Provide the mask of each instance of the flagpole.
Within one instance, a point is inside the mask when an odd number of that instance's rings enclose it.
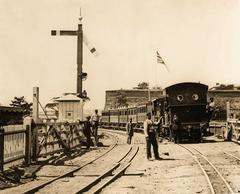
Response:
[[[155,87],[157,84],[157,63],[155,63]]]

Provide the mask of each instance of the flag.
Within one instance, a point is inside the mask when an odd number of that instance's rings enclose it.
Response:
[[[165,65],[166,65],[159,53],[160,52],[156,51],[157,55],[157,63],[161,63]]]
[[[169,68],[168,67],[165,63],[161,56],[160,55],[158,51],[156,51],[157,55],[157,63],[159,63],[163,64],[166,68],[169,73]]]

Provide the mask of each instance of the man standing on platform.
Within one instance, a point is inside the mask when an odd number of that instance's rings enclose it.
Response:
[[[88,149],[89,149],[91,144],[92,144],[91,135],[91,128],[92,126],[90,120],[91,117],[89,116],[88,115],[86,119],[87,119],[84,123],[84,125],[83,132],[86,138],[87,148]]]
[[[128,123],[126,125],[126,131],[128,136],[127,143],[130,144],[131,144],[132,137],[134,132],[133,129],[132,118],[130,118]]]
[[[98,111],[96,108],[95,112],[96,113],[92,115],[91,120],[92,124],[92,128],[95,140],[95,144],[97,147],[98,143],[98,129],[99,121],[100,117],[98,113]]]
[[[151,113],[147,113],[147,118],[144,122],[144,133],[146,140],[146,145],[147,157],[148,161],[151,157],[151,145],[153,146],[154,156],[156,160],[162,159],[159,157],[158,148],[158,144],[156,138],[156,133],[154,128],[154,124],[152,120],[151,119]]]

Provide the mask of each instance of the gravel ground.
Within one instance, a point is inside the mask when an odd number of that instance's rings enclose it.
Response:
[[[129,193],[173,193],[184,193],[182,194],[191,193],[211,193],[206,180],[202,172],[196,163],[187,151],[172,143],[166,141],[159,144],[159,151],[163,160],[158,161],[154,160],[149,162],[146,158],[146,153],[145,144],[141,146],[141,152],[127,171],[125,176],[115,182],[108,187],[104,189],[102,193],[106,194]],[[191,144],[195,147],[208,156],[212,161],[221,166],[227,176],[231,186],[233,186],[235,192],[239,192],[240,180],[240,174],[239,167],[236,166],[237,162],[232,159],[223,160],[222,151],[229,151],[236,156],[240,155],[239,145],[229,142],[224,142],[214,137],[208,137],[204,143],[200,144]],[[165,151],[169,153],[169,156],[164,155]]]
[[[211,193],[206,180],[201,170],[188,152],[182,148],[171,142],[165,141],[159,143],[159,149],[161,160],[146,160],[146,147],[144,138],[142,134],[135,134],[135,141],[133,138],[133,143],[138,144],[140,148],[138,153],[132,164],[126,171],[124,176],[114,182],[103,190],[102,193],[106,194],[123,193],[135,194],[136,193],[154,193],[175,193],[190,193]],[[200,144],[190,144],[201,151],[205,155],[222,170],[227,179],[233,187],[235,192],[239,192],[240,178],[239,162],[223,154],[223,151],[227,151],[239,157],[240,157],[240,149],[239,145],[229,142],[224,142],[214,137],[208,137],[204,143]],[[118,154],[114,153],[108,159],[104,159],[99,165],[95,165],[88,169],[87,168],[80,173],[76,173],[76,177],[62,179],[62,180],[47,189],[42,191],[41,193],[71,193],[74,191],[73,186],[79,186],[80,181],[85,183],[96,177],[97,174],[106,167],[106,163],[117,161],[117,160],[129,146],[125,144],[127,138],[123,136],[121,142],[121,149],[118,150]],[[38,172],[38,181],[33,181],[15,188],[4,190],[0,193],[21,193],[22,189],[27,187],[31,187],[37,182],[49,179],[45,176],[51,176],[65,171],[73,167],[70,165],[82,165],[99,154],[105,151],[108,147],[102,147],[104,148],[93,149],[85,154],[65,162],[65,166],[57,166],[47,165]],[[110,137],[102,140],[104,145],[109,145],[113,143]],[[60,188],[57,192],[54,188],[58,187]],[[169,156],[165,154],[163,153],[169,153]],[[62,189],[63,182],[65,186]]]
[[[137,157],[134,159],[133,163],[127,171],[125,176],[115,182],[105,189],[103,191],[104,194],[111,193],[165,193],[208,193],[208,189],[206,181],[200,170],[197,165],[188,153],[181,148],[177,146],[172,143],[167,142],[159,143],[159,148],[160,156],[164,160],[152,160],[150,161],[146,159],[146,152],[145,143],[140,144],[140,152]],[[163,153],[169,153],[169,156],[164,155]]]

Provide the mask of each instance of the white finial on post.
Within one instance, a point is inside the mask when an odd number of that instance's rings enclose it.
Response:
[[[83,19],[81,12],[81,6],[80,9],[80,18],[79,16],[80,25],[82,23],[82,19]]]

